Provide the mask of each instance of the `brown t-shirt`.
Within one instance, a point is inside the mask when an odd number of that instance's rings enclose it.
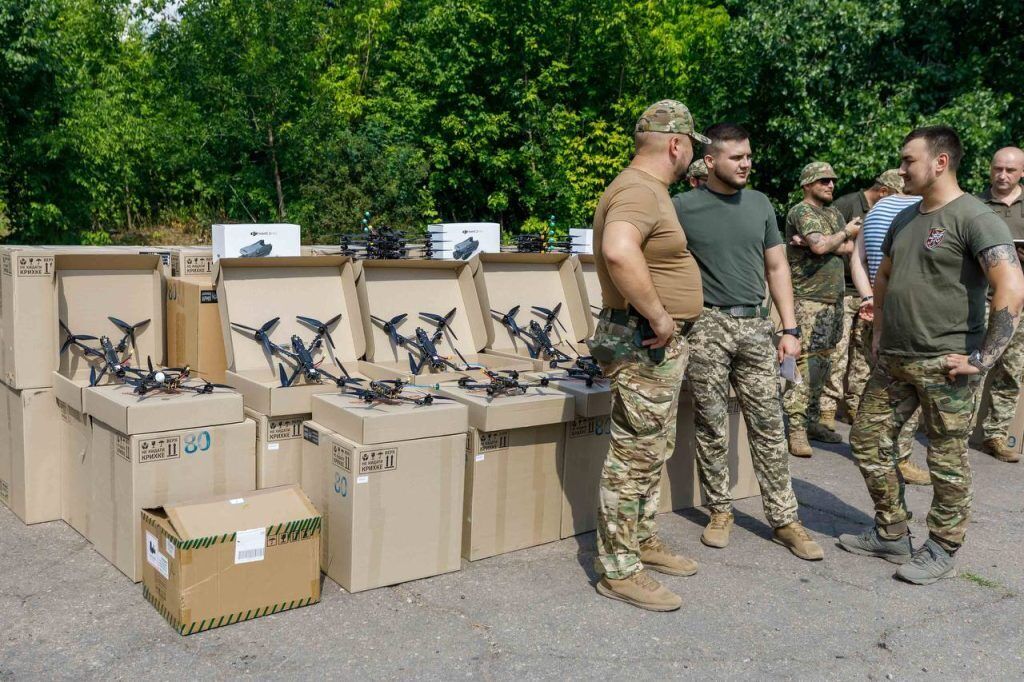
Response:
[[[666,184],[644,171],[629,167],[621,172],[606,189],[597,206],[593,223],[595,264],[602,291],[603,307],[625,309],[628,303],[612,281],[602,254],[603,229],[607,223],[623,221],[634,225],[643,238],[642,249],[656,291],[667,312],[676,320],[693,320],[699,316],[703,307],[702,287],[698,265],[687,247],[687,241],[674,209]]]

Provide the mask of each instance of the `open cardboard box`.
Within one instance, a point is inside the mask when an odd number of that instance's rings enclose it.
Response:
[[[171,250],[171,277],[194,278],[199,281],[212,285],[215,277],[214,262],[211,245],[200,247],[179,247]]]
[[[597,319],[602,306],[602,295],[593,254],[579,254],[578,256],[583,286],[581,292],[586,298],[587,309],[590,315],[591,337],[596,327]]]
[[[475,259],[468,262],[423,260],[363,261],[357,287],[366,339],[366,372],[380,378],[400,378],[427,385],[456,380],[463,376],[482,377],[479,371],[432,371],[425,366],[418,377],[411,372],[408,350],[392,345],[388,335],[379,324],[371,320],[370,314],[387,321],[400,314],[409,315],[397,329],[404,337],[415,338],[415,328],[422,327],[429,335],[435,328],[435,324],[418,316],[423,312],[445,315],[454,308],[456,312],[450,324],[450,330],[437,343],[437,351],[458,365],[462,364],[453,348],[458,350],[469,364],[483,365],[492,370],[516,369],[527,370],[534,366],[531,361],[501,356],[483,351],[487,344],[487,325],[478,295],[478,286],[474,279],[474,271],[479,268]]]
[[[173,277],[167,280],[166,291],[166,340],[167,362],[169,366],[188,366],[212,382],[224,384],[226,365],[225,347],[216,290],[212,280],[198,276],[186,277]]]
[[[580,263],[576,257],[568,254],[552,254],[484,253],[475,264],[479,271],[475,278],[487,328],[487,347],[491,353],[517,357],[531,358],[526,343],[495,318],[495,314],[505,314],[515,307],[520,307],[515,320],[525,330],[532,319],[543,325],[544,318],[532,308],[539,306],[553,311],[560,304],[561,309],[550,333],[550,340],[570,357],[574,357],[579,345],[592,335],[591,319],[586,307]],[[544,369],[550,366],[547,358],[530,359],[535,369]]]
[[[291,350],[290,337],[295,334],[308,345],[317,333],[296,319],[299,314],[325,322],[340,313],[342,317],[330,331],[336,347],[331,353],[326,338],[312,356],[327,371],[338,376],[343,375],[334,362],[339,362],[355,377],[360,377],[358,358],[363,355],[366,344],[351,260],[341,255],[257,259],[222,259],[218,261],[217,294],[227,360],[225,382],[243,393],[246,407],[268,416],[310,414],[312,395],[338,391],[334,382],[309,383],[300,375],[290,387],[281,386],[279,363],[291,374],[290,364],[276,355],[270,357],[252,334],[232,326],[236,322],[256,329],[275,317],[280,321],[268,332],[272,341]]]
[[[333,394],[322,394],[313,397],[312,420],[333,432],[356,443],[367,445],[395,441],[404,441],[463,433],[468,430],[468,408],[455,400],[438,399],[431,405],[367,403],[353,395]]]

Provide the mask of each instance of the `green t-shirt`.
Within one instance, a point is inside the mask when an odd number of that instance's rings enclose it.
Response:
[[[1012,241],[1008,227],[990,208],[973,196],[965,194],[928,214],[919,212],[920,204],[906,208],[896,216],[882,246],[882,252],[893,261],[884,303],[883,328],[879,351],[894,355],[930,357],[952,353],[967,354],[979,348],[985,332],[987,278],[977,258],[980,252],[995,245],[1010,245]]]
[[[816,255],[807,247],[793,247],[787,243],[787,254],[790,267],[795,298],[828,303],[834,303],[843,298],[845,286],[843,258],[833,253]],[[786,218],[786,237],[788,242],[794,234],[806,235],[816,233],[828,236],[841,232],[846,226],[839,211],[831,207],[818,208],[802,201],[791,208]]]
[[[833,201],[832,206],[838,210],[844,219],[844,225],[855,218],[864,218],[870,209],[865,193],[861,191],[856,191],[841,196]],[[845,296],[860,296],[853,282],[849,256],[844,256]]]
[[[782,244],[775,213],[767,197],[758,191],[745,189],[730,195],[718,194],[703,186],[673,197],[672,202],[687,239],[689,248],[699,265],[705,304],[724,307],[761,305],[765,296],[764,253],[766,249]]]

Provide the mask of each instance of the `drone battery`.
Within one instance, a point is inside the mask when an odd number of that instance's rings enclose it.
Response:
[[[60,498],[60,471],[58,449],[58,433],[54,426],[60,419],[53,388],[15,390],[4,384],[0,384],[0,473],[0,500],[27,524],[61,519]]]
[[[247,408],[243,411],[246,416],[254,421],[256,425],[256,489],[264,489],[284,485],[301,483],[302,423],[310,418],[310,414],[287,415],[271,417]]]

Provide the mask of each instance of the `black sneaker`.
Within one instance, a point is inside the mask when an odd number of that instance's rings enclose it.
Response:
[[[860,555],[882,558],[892,563],[899,564],[904,564],[910,561],[912,557],[912,546],[909,534],[897,539],[886,539],[879,535],[877,527],[872,527],[859,535],[845,534],[840,536],[838,542],[840,547],[849,552]]]
[[[914,584],[923,585],[931,584],[939,580],[956,575],[954,557],[930,538],[915,552],[910,562],[899,567],[896,572],[897,577]]]

